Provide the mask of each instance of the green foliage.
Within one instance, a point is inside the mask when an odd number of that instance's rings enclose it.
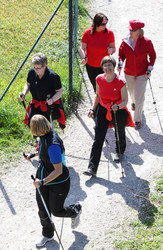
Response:
[[[158,191],[163,191],[163,179],[159,181],[158,182],[156,188]]]
[[[83,0],[79,0],[78,3],[79,3],[78,14],[82,16],[87,17],[88,13],[85,7],[85,3],[87,3],[87,1],[85,0],[81,1]]]
[[[27,146],[32,139],[28,127],[23,122],[25,112],[23,106],[19,104],[17,99],[19,92],[22,92],[27,76],[28,70],[32,67],[31,62],[31,57],[34,53],[41,52],[46,53],[48,60],[48,67],[51,68],[60,75],[64,92],[62,97],[65,111],[67,118],[76,108],[80,97],[81,99],[80,86],[81,80],[79,68],[75,60],[74,62],[73,73],[74,80],[73,85],[73,92],[71,97],[69,93],[69,79],[68,72],[69,68],[68,49],[68,37],[69,33],[68,16],[69,13],[68,8],[69,0],[65,0],[59,9],[51,22],[29,57],[4,97],[0,103],[0,160],[5,157],[9,158],[10,152],[14,152],[14,156],[18,151],[21,151],[23,146]],[[2,0],[0,6],[1,18],[1,22],[3,25],[0,30],[1,44],[0,42],[0,55],[1,59],[0,70],[0,96],[1,96],[25,58],[33,45],[52,15],[58,5],[62,1],[44,0],[36,0],[32,1],[28,0]],[[83,0],[79,0],[79,33],[79,38],[81,38],[86,23],[87,17],[84,10]],[[31,99],[31,95],[27,94],[25,102],[26,106]]]
[[[6,105],[8,106],[0,106],[0,157],[0,161],[2,162],[11,158],[14,159],[18,152],[22,151],[23,148],[25,144],[31,140],[32,140],[32,138],[30,134],[29,129],[23,122],[23,117],[21,116],[21,112],[19,112],[19,107],[16,107],[18,106],[11,104]]]

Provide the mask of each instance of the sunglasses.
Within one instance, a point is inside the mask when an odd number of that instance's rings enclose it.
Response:
[[[136,32],[138,30],[129,30],[132,32]]]
[[[42,67],[34,67],[34,70],[40,70],[44,67],[40,66]]]
[[[101,23],[100,26],[106,26],[108,24],[106,23]]]

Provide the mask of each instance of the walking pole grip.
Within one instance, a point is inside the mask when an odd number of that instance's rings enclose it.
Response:
[[[35,179],[33,175],[31,175],[31,177],[35,182]]]

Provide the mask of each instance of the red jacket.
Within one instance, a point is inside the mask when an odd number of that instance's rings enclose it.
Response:
[[[134,51],[130,44],[130,37],[123,39],[119,49],[119,61],[123,61],[126,60],[125,64],[124,71],[127,75],[138,76],[143,75],[145,74],[147,70],[149,65],[152,66],[154,65],[156,57],[156,55],[152,42],[147,38],[143,37],[138,39]]]

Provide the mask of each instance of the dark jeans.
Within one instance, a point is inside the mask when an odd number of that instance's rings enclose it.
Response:
[[[86,68],[88,76],[92,85],[93,85],[94,92],[96,92],[96,80],[95,80],[98,75],[104,73],[101,67],[98,68],[90,66],[91,65],[86,64]]]
[[[107,131],[109,123],[109,122],[106,118],[107,109],[103,107],[99,104],[97,108],[97,112],[95,120],[96,125],[95,126],[95,136],[90,156],[89,164],[88,168],[90,168],[96,173],[97,171],[101,156],[102,149],[104,141]],[[126,146],[125,126],[127,118],[128,118],[128,113],[125,109],[121,109],[116,112],[117,123],[118,127],[119,140],[120,144],[120,153],[123,154],[125,150]],[[115,132],[116,140],[116,152],[119,153],[118,146],[118,142],[116,133]],[[114,115],[112,111],[112,119],[114,125]]]
[[[30,121],[33,115],[38,114],[45,116],[50,122],[50,119],[51,107],[47,105],[47,111],[43,112],[40,107],[37,108],[36,109],[32,103],[29,113],[28,122],[28,126],[30,126]]]
[[[44,199],[50,214],[52,213],[54,216],[59,217],[75,217],[77,213],[76,213],[74,204],[66,207],[64,207],[64,203],[69,191],[70,187],[70,177],[68,180],[64,182],[59,184],[47,185],[41,186],[40,189],[42,195]],[[36,190],[36,198],[39,210],[38,214],[39,214],[40,219],[42,227],[42,234],[43,236],[51,238],[54,234],[54,232],[47,214],[41,199],[40,196]],[[40,170],[39,168],[36,176],[40,179]]]

